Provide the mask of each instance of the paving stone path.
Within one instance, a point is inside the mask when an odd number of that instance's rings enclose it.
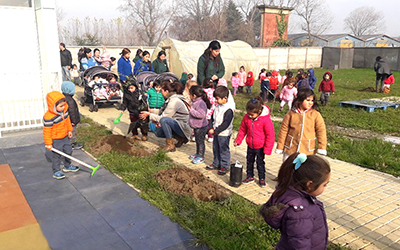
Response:
[[[357,249],[400,249],[400,180],[390,175],[361,167],[341,161],[325,157],[330,163],[332,171],[330,183],[324,193],[318,198],[324,202],[328,218],[329,236],[331,241]],[[266,156],[267,188],[261,188],[255,183],[235,188],[229,186],[229,175],[219,177],[215,171],[207,171],[204,167],[212,162],[212,147],[211,143],[206,143],[205,164],[193,165],[187,157],[195,152],[195,142],[190,142],[169,155],[175,162],[199,171],[212,180],[256,204],[262,204],[267,201],[274,189],[275,185],[274,179],[282,162],[282,156],[274,153],[270,156]],[[87,107],[79,107],[82,114],[107,127],[117,134],[126,134],[129,123],[127,112],[123,115],[119,124],[115,126],[112,122],[120,112],[113,107],[100,108],[98,112],[89,112]],[[246,150],[245,142],[235,149],[231,141],[232,162],[238,160],[245,164]],[[165,139],[156,138],[154,134],[150,134],[149,141],[141,143],[152,150],[165,145]],[[82,91],[77,87],[77,96],[81,95]]]

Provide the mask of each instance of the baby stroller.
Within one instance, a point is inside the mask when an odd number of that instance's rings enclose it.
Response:
[[[174,74],[170,72],[166,72],[159,74],[157,78],[155,80],[156,82],[161,83],[166,80],[169,81],[173,82],[175,81],[179,81],[179,78]]]
[[[155,80],[159,75],[156,73],[149,71],[145,71],[140,73],[136,76],[136,79],[139,87],[143,93],[145,93],[151,88],[150,86],[150,82],[154,82]]]
[[[109,83],[105,80],[100,80],[102,79],[106,79],[111,76],[118,80],[118,75],[108,70],[102,66],[94,66],[84,71],[83,76],[84,95],[79,100],[81,106],[89,105],[89,111],[91,112],[95,111],[97,113],[99,105],[106,104],[116,104],[116,108],[120,110],[123,99],[123,94],[120,87],[119,83]],[[101,79],[97,82],[93,81],[96,78]]]

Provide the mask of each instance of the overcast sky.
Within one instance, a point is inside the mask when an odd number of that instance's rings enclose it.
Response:
[[[334,16],[334,20],[332,24],[332,28],[326,32],[327,34],[344,33],[343,26],[343,21],[351,11],[358,7],[365,6],[371,6],[385,14],[385,30],[381,32],[390,36],[399,37],[400,35],[400,16],[399,12],[400,8],[400,0],[326,0],[332,15]],[[65,14],[64,22],[70,18],[83,18],[87,16],[108,19],[116,18],[124,15],[117,10],[117,7],[125,0],[84,0],[86,1],[78,0],[73,0],[63,1],[57,0],[58,5],[60,6]],[[298,29],[291,27],[290,31],[299,31]]]

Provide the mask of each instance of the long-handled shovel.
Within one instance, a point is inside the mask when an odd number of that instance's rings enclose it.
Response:
[[[68,158],[92,170],[91,176],[93,176],[98,169],[99,169],[100,165],[98,165],[95,167],[93,167],[86,163],[67,154],[54,148],[51,149],[51,150],[56,153]]]
[[[119,118],[114,119],[113,122],[114,124],[118,124],[119,123],[121,118],[123,114],[122,111],[119,116],[117,117]]]

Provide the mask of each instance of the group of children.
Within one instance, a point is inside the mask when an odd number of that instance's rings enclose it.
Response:
[[[231,84],[233,89],[233,93],[234,97],[237,93],[243,93],[244,91],[243,90],[245,86],[246,88],[246,94],[250,95],[251,93],[252,95],[252,87],[254,83],[254,79],[252,70],[247,73],[245,71],[245,67],[241,65],[239,72],[233,72],[232,75],[231,80]]]

